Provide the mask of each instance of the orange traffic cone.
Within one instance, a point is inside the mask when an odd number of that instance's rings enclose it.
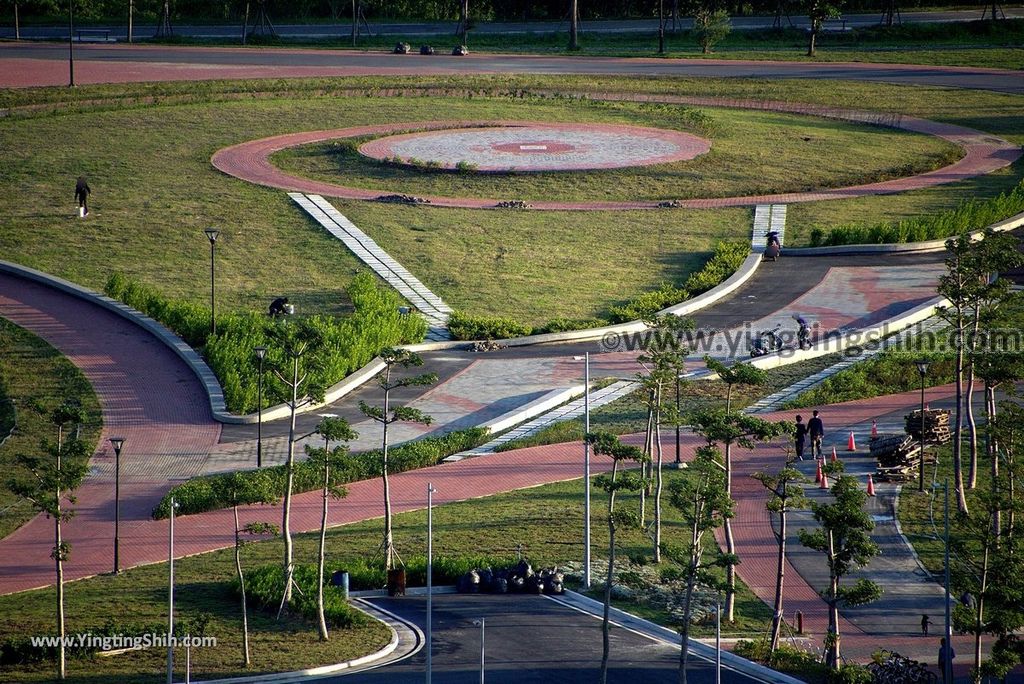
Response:
[[[867,476],[867,494],[870,498],[876,496],[872,476],[870,473]]]
[[[876,420],[872,420],[871,435],[872,438],[876,438],[878,435],[877,423]]]
[[[849,437],[847,451],[856,451],[857,449],[853,432],[851,432]]]
[[[827,474],[823,470],[822,474],[821,479],[819,486],[820,489],[828,490],[830,488],[828,483]]]
[[[820,459],[815,459],[817,466],[815,480],[816,483],[820,483],[823,477],[822,464]]]
[[[831,462],[834,463],[838,461],[836,448],[834,445],[833,447],[831,457]]]

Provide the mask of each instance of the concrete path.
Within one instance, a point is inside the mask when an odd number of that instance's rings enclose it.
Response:
[[[385,251],[373,240],[319,195],[304,195],[300,193],[289,193],[289,197],[317,222],[340,241],[380,277],[393,287],[425,317],[429,325],[428,340],[439,341],[452,339],[445,326],[452,309]]]
[[[620,75],[644,78],[663,76],[707,78],[816,79],[853,80],[1024,93],[1024,85],[1017,71],[969,67],[950,67],[842,62],[820,63],[709,59],[681,60],[654,58],[622,58],[471,54],[463,57],[436,55],[426,58],[414,55],[307,49],[211,48],[128,45],[106,46],[76,46],[75,79],[78,84],[266,78],[312,77],[486,74],[551,74]],[[58,44],[31,44],[24,42],[0,44],[0,87],[60,86],[68,83],[67,46]]]

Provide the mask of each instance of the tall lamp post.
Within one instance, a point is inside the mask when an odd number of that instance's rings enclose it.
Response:
[[[924,448],[925,444],[925,436],[924,432],[925,420],[925,379],[928,369],[930,363],[926,360],[922,359],[915,362],[921,380],[920,405],[920,449],[919,472],[919,492],[924,492],[924,486],[925,454]]]
[[[173,684],[174,656],[174,643],[173,639],[174,629],[174,525],[175,513],[178,505],[173,496],[170,503],[169,530],[169,544],[168,548],[169,560],[169,609],[167,643],[167,684]]]
[[[211,335],[216,333],[215,312],[215,246],[219,231],[213,228],[207,228],[204,231],[210,242],[210,273],[211,293],[210,297],[211,309],[210,329]]]
[[[479,673],[479,684],[485,684],[485,618],[481,618],[473,621],[473,625],[480,627],[480,650]]]
[[[259,361],[258,384],[258,410],[257,453],[257,467],[262,468],[262,404],[263,388],[264,362],[268,349],[264,346],[258,346],[254,348],[254,352]]]
[[[675,420],[675,464],[681,464],[681,437],[680,432],[681,428],[680,419],[681,408],[680,399],[680,392],[681,374],[677,372],[675,380],[675,407],[676,411]]]
[[[120,457],[123,446],[126,440],[122,437],[111,437],[109,440],[115,452],[115,518],[113,554],[113,572],[115,575],[119,573],[119,491]]]
[[[69,87],[75,87],[74,70],[74,53],[73,34],[74,30],[73,17],[73,4],[74,0],[68,0],[69,4]]]
[[[589,352],[586,352],[584,361],[585,365],[584,426],[584,498],[584,568],[583,585],[585,589],[589,589],[591,585],[591,480],[590,447],[585,437],[590,431],[590,365]]]
[[[427,570],[426,574],[427,588],[426,633],[426,671],[425,678],[426,684],[431,684],[432,678],[432,501],[433,495],[437,490],[433,487],[432,483],[428,483],[427,490]]]

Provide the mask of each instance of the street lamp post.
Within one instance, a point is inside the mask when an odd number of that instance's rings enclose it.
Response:
[[[922,359],[915,362],[921,379],[920,406],[920,449],[919,472],[919,492],[924,492],[925,451],[925,436],[924,432],[925,420],[925,379],[928,369],[930,363],[926,360]]]
[[[259,361],[258,384],[258,406],[257,439],[257,467],[262,468],[262,407],[263,385],[264,362],[268,349],[264,346],[256,346],[254,351]]]
[[[126,440],[122,437],[111,437],[109,440],[115,452],[115,503],[113,559],[113,572],[115,575],[119,573],[119,489],[120,465],[120,457],[123,446]]]
[[[675,464],[681,464],[681,437],[680,432],[681,428],[680,419],[681,408],[680,399],[680,393],[681,375],[677,372],[675,380],[675,407],[676,411],[675,420]]]
[[[174,625],[174,526],[175,512],[178,506],[172,495],[170,505],[169,528],[169,609],[167,643],[167,684],[173,684],[174,652],[173,641]]]
[[[74,70],[74,50],[73,35],[74,31],[73,14],[73,4],[74,0],[68,0],[69,6],[69,87],[75,87]]]
[[[589,352],[585,352],[585,362],[584,428],[584,498],[584,570],[583,583],[584,589],[589,589],[591,585],[591,493],[590,446],[585,437],[590,431],[590,402],[589,398],[590,386],[590,366]]]
[[[211,293],[210,297],[211,309],[210,329],[211,335],[216,333],[215,312],[215,246],[219,231],[213,228],[207,228],[204,231],[210,242],[210,273]]]
[[[953,683],[952,672],[952,658],[948,656],[953,652],[952,645],[952,634],[950,596],[950,550],[949,505],[949,480],[947,476],[944,483],[944,535],[945,539],[944,550],[944,583],[945,611],[944,615],[945,621],[945,638],[947,653],[944,663],[943,682],[949,684]]]
[[[428,483],[427,490],[427,522],[428,526],[427,535],[427,570],[426,574],[427,588],[426,633],[426,674],[425,678],[426,684],[431,684],[432,674],[432,496],[437,490],[433,487],[432,483]]]
[[[480,626],[480,647],[479,684],[485,684],[485,618],[481,618],[478,620],[474,620],[472,624]]]

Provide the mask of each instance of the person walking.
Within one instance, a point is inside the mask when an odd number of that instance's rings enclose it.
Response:
[[[808,432],[807,425],[804,423],[801,415],[797,415],[795,418],[796,427],[795,432],[795,448],[797,459],[802,461],[805,446],[805,442]]]
[[[929,632],[929,626],[931,623],[929,616],[927,614],[923,614],[921,620],[921,628],[923,636],[928,636]]]
[[[952,684],[952,682],[947,680],[947,664],[950,674],[952,671],[952,662],[955,658],[955,652],[951,645],[947,645],[946,637],[943,637],[940,642],[940,647],[938,655],[938,666],[942,671],[944,684]],[[949,679],[952,680],[951,674]]]
[[[812,457],[817,458],[822,458],[822,442],[824,434],[823,422],[819,415],[819,410],[812,410],[812,417],[807,423],[808,436],[810,437],[812,450]]]
[[[76,183],[75,192],[75,198],[79,205],[79,215],[83,218],[89,214],[87,201],[91,190],[84,176],[79,176]]]

